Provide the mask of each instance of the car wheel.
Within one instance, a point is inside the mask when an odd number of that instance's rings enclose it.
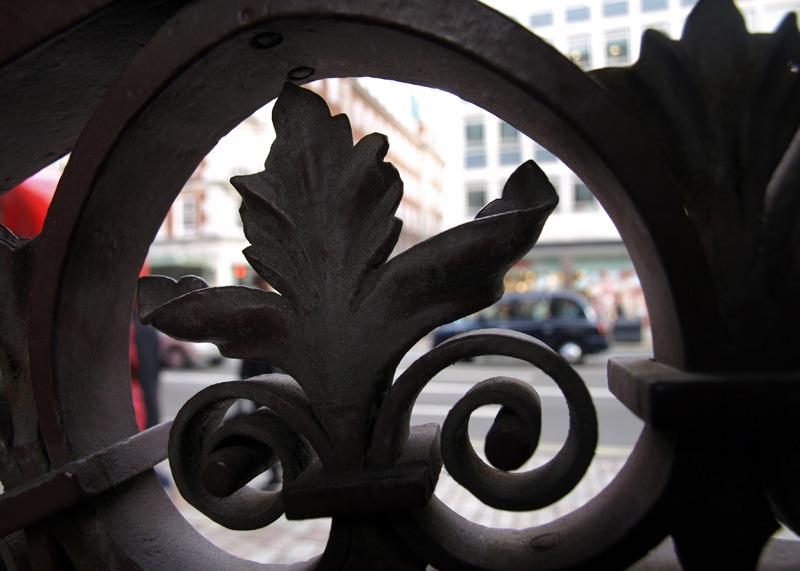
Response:
[[[571,364],[575,364],[580,363],[583,357],[583,350],[579,345],[571,341],[567,341],[561,345],[558,350],[559,354],[568,362]]]
[[[189,366],[189,360],[187,355],[177,347],[170,348],[166,354],[165,363],[168,368],[185,368]]]

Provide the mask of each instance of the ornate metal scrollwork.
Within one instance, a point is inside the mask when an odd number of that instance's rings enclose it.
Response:
[[[304,100],[298,113],[279,113],[280,142],[263,173],[238,179],[252,264],[280,290],[281,296],[244,288],[211,288],[196,279],[144,282],[143,307],[157,323],[185,338],[215,340],[228,355],[264,357],[290,374],[213,386],[187,405],[177,420],[170,447],[180,487],[200,508],[234,528],[262,525],[284,509],[290,517],[334,516],[330,545],[321,559],[297,565],[355,569],[433,565],[441,569],[622,569],[636,562],[671,534],[681,563],[690,568],[753,568],[777,517],[796,533],[800,528],[797,401],[798,230],[800,39],[791,16],[774,35],[748,35],[731,0],[699,1],[681,41],[646,35],[641,61],[631,68],[584,73],[528,31],[475,1],[213,0],[145,3],[75,0],[47,12],[2,6],[0,18],[14,23],[0,41],[1,111],[10,129],[0,149],[0,188],[6,189],[69,149],[73,150],[40,239],[25,243],[5,233],[0,237],[2,311],[0,401],[3,537],[0,556],[8,567],[257,568],[208,544],[181,518],[148,469],[160,460],[167,424],[137,436],[130,411],[127,330],[135,280],[153,237],[178,190],[221,135],[278,93],[284,80],[355,76],[383,77],[445,89],[494,113],[560,156],[596,194],[620,230],[642,280],[653,322],[655,361],[610,363],[610,386],[648,422],[628,462],[610,485],[581,509],[543,526],[517,531],[488,529],[463,519],[430,494],[442,462],[483,499],[506,507],[521,497],[535,506],[561,495],[555,487],[536,500],[514,482],[578,477],[594,443],[582,396],[564,376],[551,373],[575,411],[577,447],[567,446],[547,471],[505,475],[536,448],[536,395],[511,379],[490,379],[455,407],[441,437],[435,427],[410,428],[407,414],[421,386],[472,341],[460,338],[423,358],[393,384],[393,372],[411,344],[433,326],[488,304],[499,295],[501,275],[534,241],[554,197],[534,165],[526,164],[510,179],[504,196],[474,221],[389,260],[400,182],[383,160],[386,142],[374,135],[353,147],[344,118],[330,118],[319,101]],[[463,418],[487,400],[505,404],[489,437],[489,466],[473,458],[463,437]],[[287,483],[280,495],[250,491],[242,484],[276,457],[287,465]],[[219,418],[227,402],[242,395],[265,409],[227,426]],[[795,557],[798,549],[775,541],[759,564]],[[290,86],[280,105],[304,95]]]
[[[258,491],[245,484],[279,460],[282,464],[286,484],[291,483],[313,460],[312,450],[317,450],[320,457],[327,459],[333,451],[302,390],[287,376],[269,378],[227,383],[212,387],[195,396],[176,419],[170,439],[170,456],[175,480],[185,498],[211,518],[233,529],[254,529],[268,525],[284,513],[283,501],[280,492]],[[224,425],[222,421],[228,407],[239,398],[251,399],[263,408]]]
[[[192,399],[177,417],[169,451],[180,490],[204,513],[232,528],[250,528],[267,524],[280,514],[282,498],[275,493],[265,499],[243,485],[276,454],[288,465],[284,495],[290,517],[355,513],[425,506],[439,471],[438,431],[414,432],[384,416],[409,412],[395,409],[395,391],[405,392],[407,375],[391,385],[394,370],[405,351],[432,328],[482,308],[501,297],[503,273],[531,247],[557,200],[554,189],[533,162],[522,165],[508,182],[502,198],[488,205],[472,223],[448,231],[386,261],[398,237],[401,222],[392,216],[400,200],[401,183],[394,167],[382,161],[389,146],[384,137],[372,134],[353,146],[348,120],[343,116],[331,117],[325,103],[316,94],[287,84],[274,109],[277,137],[262,173],[232,179],[243,198],[241,212],[246,234],[252,245],[244,252],[256,271],[276,287],[280,294],[242,287],[210,288],[199,279],[142,278],[140,286],[140,315],[175,337],[216,342],[226,356],[271,362],[291,374],[213,386]],[[487,395],[506,404],[503,424],[528,416],[536,397],[529,395],[526,409],[517,398],[522,386],[512,381],[493,381],[491,392],[480,385],[456,407],[445,425],[445,460],[459,479],[472,480],[478,497],[492,498],[485,473],[456,460],[462,411]],[[570,489],[578,479],[548,465],[531,475],[511,475],[492,503],[513,509],[530,509],[553,501],[547,494],[522,492],[533,480],[543,488]],[[566,464],[577,462],[585,471],[596,443],[596,423],[590,399],[574,371],[563,386],[580,400],[574,430],[565,451]],[[533,341],[510,337],[511,351],[553,371],[560,378],[568,375],[556,354]],[[370,474],[389,470],[401,484],[396,490],[405,501],[368,493]],[[264,409],[223,427],[225,407],[238,397],[253,400]],[[315,511],[302,505],[324,488],[329,498],[338,490],[349,489],[353,499],[329,502]],[[455,356],[463,345],[474,352],[483,338],[473,337],[451,342],[428,357]],[[500,444],[497,457],[509,457],[508,447]],[[528,434],[517,440],[525,447]]]
[[[575,486],[586,471],[593,456],[597,440],[597,423],[593,404],[583,381],[567,363],[544,344],[527,336],[508,331],[484,330],[461,335],[438,346],[406,370],[398,379],[387,396],[376,422],[375,441],[384,447],[380,450],[383,454],[397,446],[396,442],[407,431],[414,401],[429,380],[447,366],[461,359],[487,354],[501,355],[520,358],[541,369],[555,380],[564,393],[570,412],[570,431],[563,449],[545,466],[523,473],[508,472],[520,467],[534,452],[538,443],[541,414],[539,399],[534,389],[518,380],[506,378],[492,378],[476,385],[452,408],[444,423],[442,437],[442,453],[445,465],[452,476],[485,503],[501,509],[522,511],[541,508],[558,500]],[[487,435],[487,456],[494,467],[487,466],[476,454],[469,440],[467,426],[471,411],[486,404],[503,405]],[[388,460],[376,450],[371,450],[375,462],[384,463]]]

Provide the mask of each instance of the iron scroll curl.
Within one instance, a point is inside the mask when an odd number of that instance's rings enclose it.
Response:
[[[265,375],[248,380],[219,383],[197,393],[179,412],[171,428],[169,449],[173,477],[184,498],[212,519],[231,529],[243,530],[256,529],[269,525],[284,513],[281,492],[257,490],[245,484],[276,462],[282,462],[285,483],[290,483],[315,460],[328,459],[334,452],[305,395],[292,379],[284,375]],[[223,422],[227,411],[240,397],[254,401],[260,409],[227,423]]]
[[[384,402],[376,422],[375,441],[381,448],[372,450],[371,461],[379,466],[387,462],[386,454],[401,447],[401,440],[407,436],[413,404],[424,387],[438,372],[461,359],[485,355],[498,355],[519,358],[542,370],[558,384],[565,396],[570,416],[570,427],[566,442],[558,454],[545,465],[529,471],[518,473],[487,465],[475,452],[469,439],[467,426],[471,412],[485,404],[502,404],[501,414],[512,414],[519,420],[521,429],[511,432],[517,443],[497,442],[499,448],[521,444],[526,453],[515,459],[516,468],[535,452],[538,437],[536,420],[541,418],[541,405],[533,388],[515,379],[492,378],[475,385],[449,412],[443,426],[441,447],[445,466],[455,479],[486,504],[501,509],[520,511],[538,509],[553,503],[568,493],[582,478],[593,458],[598,436],[596,413],[588,390],[580,377],[563,358],[538,340],[517,332],[500,330],[480,330],[459,335],[439,345],[410,366],[396,381]]]
[[[642,284],[659,307],[657,351],[674,362],[682,361],[684,342],[677,315],[704,303],[706,293],[689,291],[677,275],[706,273],[679,200],[671,198],[669,169],[602,88],[526,30],[476,2],[403,2],[375,3],[352,0],[334,3],[313,0],[244,2],[208,1],[189,4],[146,45],[111,90],[77,143],[51,209],[34,263],[31,296],[39,302],[39,310],[31,316],[31,331],[46,332],[31,341],[31,359],[42,441],[54,466],[93,452],[129,436],[133,422],[120,423],[118,411],[127,410],[126,329],[136,278],[151,241],[180,187],[216,141],[236,123],[277,95],[289,72],[302,65],[316,70],[311,78],[364,75],[391,78],[446,89],[493,111],[529,135],[540,135],[603,194],[612,214],[624,226],[635,256],[650,269]],[[104,537],[121,560],[134,561],[142,568],[243,565],[208,545],[183,523],[151,477],[135,481],[116,500],[92,507]],[[145,551],[130,541],[129,532],[145,518],[197,547],[190,555],[167,548]],[[249,40],[267,30],[283,39],[268,51],[254,51]],[[686,248],[665,248],[658,238],[641,229],[653,226],[655,234],[676,230]],[[396,56],[365,61],[364,54],[387,44],[396,48]],[[103,333],[103,344],[91,335],[81,336],[79,327]],[[638,188],[662,197],[654,201],[640,200]],[[484,85],[495,85],[503,96],[491,95]],[[631,521],[647,511],[655,492]],[[461,26],[452,26],[448,16],[457,13]],[[111,315],[116,323],[109,331],[103,327]],[[414,517],[426,518],[434,508]],[[683,303],[701,296],[700,303]],[[448,550],[449,538],[439,542]]]

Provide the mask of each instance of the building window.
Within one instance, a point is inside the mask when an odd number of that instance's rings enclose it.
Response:
[[[486,166],[486,156],[485,149],[481,147],[482,148],[471,149],[467,148],[465,159],[465,164],[466,168],[481,168]]]
[[[520,163],[522,158],[520,138],[519,132],[506,122],[500,121],[500,148],[499,161],[501,165],[508,165]]]
[[[532,15],[530,21],[530,26],[533,28],[549,26],[553,25],[553,17],[552,12],[545,12]]]
[[[196,234],[198,230],[198,202],[196,197],[192,196],[183,197],[182,206],[182,228],[184,234]]]
[[[642,11],[646,12],[666,9],[668,4],[667,0],[642,0]]]
[[[585,5],[580,5],[567,8],[566,13],[566,22],[576,22],[585,21],[590,19],[590,8]]]
[[[608,65],[621,65],[629,63],[629,50],[628,33],[624,31],[619,32],[608,32],[606,39],[606,56]]]
[[[469,120],[465,126],[465,134],[467,146],[475,146],[484,144],[484,126],[482,120]]]
[[[467,216],[474,216],[483,208],[487,201],[486,187],[485,182],[473,182],[466,185]]]
[[[589,190],[587,186],[580,181],[576,181],[574,185],[574,209],[576,212],[596,210],[597,206],[597,202],[593,194]]]
[[[465,135],[466,145],[465,166],[468,168],[480,168],[486,166],[486,153],[485,148],[484,125],[482,119],[468,119],[465,125]]]
[[[522,156],[520,147],[508,148],[500,148],[499,161],[501,165],[514,165],[518,164],[522,162]]]
[[[614,0],[612,1],[607,1],[603,6],[603,15],[606,17],[628,15],[628,4],[627,0],[621,1]]]
[[[534,156],[535,162],[539,163],[550,162],[555,162],[558,158],[552,153],[543,147],[539,145],[535,145]]]
[[[587,69],[591,67],[591,55],[590,36],[586,35],[571,37],[568,43],[568,54],[573,63],[584,69]]]
[[[500,140],[501,144],[515,144],[519,143],[520,138],[519,133],[516,129],[507,123],[501,120],[500,125]]]
[[[697,2],[697,0],[681,0],[681,6],[694,6]]]

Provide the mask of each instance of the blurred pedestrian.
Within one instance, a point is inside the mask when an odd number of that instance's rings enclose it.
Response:
[[[161,368],[159,350],[159,340],[157,330],[149,325],[145,325],[140,322],[138,314],[134,311],[133,320],[135,331],[135,342],[138,355],[138,381],[141,386],[147,415],[147,428],[155,426],[160,422],[159,394],[158,393],[160,373]]]

